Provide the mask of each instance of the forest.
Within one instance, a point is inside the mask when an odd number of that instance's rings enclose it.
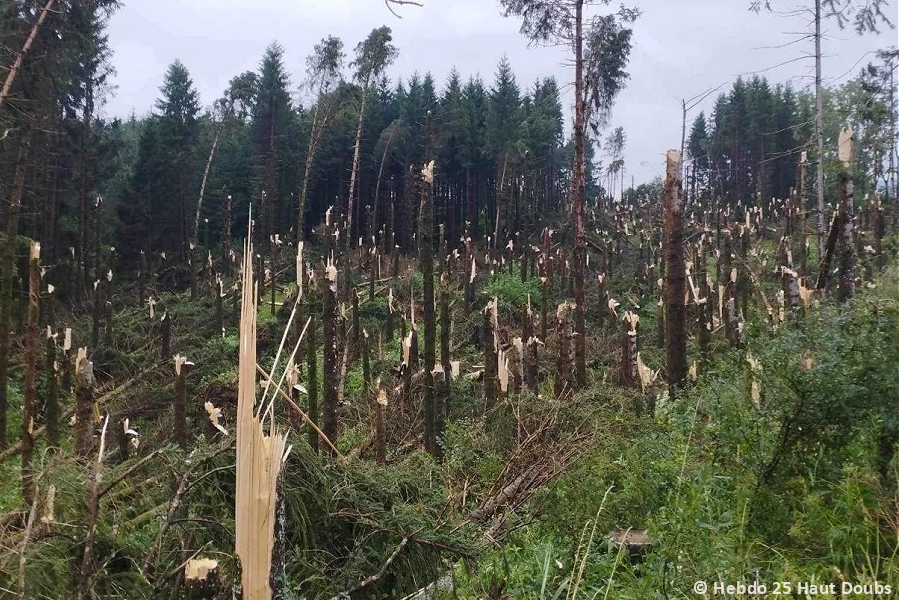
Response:
[[[496,8],[532,45],[565,47],[572,79],[517,79],[515,60],[504,56],[487,77],[454,69],[440,82],[428,72],[394,73],[401,52],[391,26],[404,12],[429,10],[430,1],[384,0],[384,22],[358,41],[324,34],[292,74],[282,45],[273,40],[252,71],[238,72],[208,107],[182,60],[155,74],[159,92],[128,118],[105,116],[102,105],[114,93],[110,23],[122,6],[117,0],[4,0],[0,13],[0,598],[150,599],[656,599],[712,597],[714,584],[762,583],[801,598],[797,585],[834,587],[824,598],[898,597],[898,150],[897,46],[884,47],[834,83],[821,76],[820,23],[868,36],[898,22],[885,0],[809,0],[817,74],[812,85],[742,75],[672,112],[682,127],[647,182],[628,177],[628,142],[645,134],[617,124],[615,104],[631,80],[636,27],[652,6],[616,7],[607,0],[498,0]],[[769,3],[747,2],[734,7],[736,18],[761,18]],[[729,597],[766,597],[738,590]]]

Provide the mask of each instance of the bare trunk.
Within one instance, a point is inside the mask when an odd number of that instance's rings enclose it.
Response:
[[[355,191],[357,183],[360,162],[361,142],[362,130],[364,121],[365,109],[368,93],[368,79],[363,84],[362,89],[355,142],[353,159],[348,194],[348,201],[347,206],[345,240],[347,250],[353,246],[351,241],[354,237],[353,228],[353,221],[355,206]]]
[[[24,394],[22,426],[22,493],[25,504],[29,505],[33,502],[35,489],[32,468],[32,455],[34,447],[33,432],[37,415],[37,367],[39,302],[41,281],[40,244],[32,241],[30,249],[29,272],[29,297],[27,316]]]
[[[187,403],[186,392],[186,379],[191,363],[186,362],[183,356],[176,356],[174,359],[175,368],[174,391],[174,416],[173,437],[175,442],[185,451],[187,447],[187,422],[186,407]]]
[[[84,348],[78,350],[75,371],[75,413],[74,442],[76,455],[83,460],[90,455],[93,444],[93,409],[94,405],[93,392],[94,384],[93,365],[86,357]]]
[[[330,264],[326,269],[323,288],[323,354],[324,358],[323,373],[324,406],[323,415],[323,431],[332,444],[336,445],[338,434],[338,418],[337,343],[336,285],[337,273],[334,265]]]
[[[310,283],[306,300],[307,312],[309,323],[307,330],[307,346],[306,350],[307,374],[308,416],[315,424],[321,422],[319,417],[318,398],[317,348],[315,293],[314,283]],[[313,451],[317,451],[319,447],[319,438],[316,432],[310,427],[308,441]]]
[[[491,300],[483,312],[484,318],[482,335],[483,339],[484,359],[483,385],[484,391],[484,397],[486,408],[490,409],[495,405],[497,398],[497,378],[498,374],[497,351],[495,344],[495,334],[493,328],[493,312],[496,308]]]
[[[571,383],[570,370],[571,370],[570,351],[569,303],[564,303],[558,306],[557,315],[557,346],[556,369],[554,384],[554,393],[558,398],[568,389]]]
[[[818,258],[821,262],[824,257],[823,243],[825,235],[824,171],[824,143],[823,120],[822,77],[821,30],[821,0],[815,0],[814,12],[815,32],[814,36],[815,48],[815,127],[817,147],[817,178],[816,182],[817,204],[817,222]]]
[[[855,274],[853,206],[853,182],[851,172],[853,153],[853,143],[852,132],[848,129],[844,129],[839,139],[839,154],[843,162],[843,168],[839,176],[839,196],[840,246],[839,287],[838,299],[843,302],[853,297],[855,290]]]
[[[440,396],[436,394],[434,373],[435,365],[435,355],[436,327],[434,293],[433,221],[433,163],[427,163],[423,171],[419,220],[419,268],[423,278],[424,357],[424,438],[426,450],[434,456],[439,456],[440,448],[437,442],[439,435],[436,416],[440,411]],[[429,137],[430,117],[426,123],[425,157],[427,161],[429,156]]]
[[[578,388],[586,386],[586,362],[585,345],[586,341],[585,316],[585,273],[586,253],[584,219],[584,212],[586,199],[585,180],[585,114],[583,94],[582,23],[583,0],[576,0],[575,9],[575,96],[574,159],[575,163],[573,208],[575,225],[575,246],[573,254],[574,266],[575,326],[575,381]]]
[[[208,178],[219,141],[221,133],[224,128],[224,121],[216,129],[213,140],[203,173],[201,184],[195,215],[193,231],[193,246],[198,247],[198,242],[200,219],[202,204]]]
[[[669,150],[667,154],[667,175],[666,179],[665,218],[666,294],[665,318],[668,376],[669,386],[680,385],[687,375],[687,342],[684,299],[685,295],[685,273],[683,239],[683,216],[681,192],[681,152],[676,150]]]

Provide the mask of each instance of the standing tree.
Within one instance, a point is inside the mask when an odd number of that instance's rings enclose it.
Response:
[[[188,160],[197,138],[197,114],[199,110],[198,96],[186,67],[177,59],[168,68],[161,88],[162,96],[156,103],[156,107],[160,112],[160,143],[164,156],[163,160],[168,180],[175,185],[174,194],[176,201],[177,214],[174,220],[179,237],[178,250],[183,260],[188,257],[188,228],[186,197],[187,180],[192,162]]]
[[[307,57],[307,68],[308,84],[316,98],[312,113],[310,131],[303,178],[299,193],[297,228],[297,240],[303,239],[305,227],[305,215],[310,177],[316,152],[331,119],[333,112],[338,104],[334,89],[340,83],[344,57],[343,43],[338,37],[328,36],[315,45],[313,53]]]
[[[355,239],[353,225],[353,220],[355,208],[355,198],[360,162],[361,142],[366,104],[372,86],[395,59],[398,54],[398,50],[392,43],[391,29],[385,25],[373,30],[365,40],[357,45],[356,50],[357,59],[352,63],[356,67],[355,78],[360,86],[360,99],[357,126],[349,188],[347,194],[346,232],[345,239],[348,248],[351,247],[351,240]]]
[[[595,16],[589,19],[585,33],[584,5],[609,5],[612,0],[500,0],[506,15],[516,15],[522,18],[521,33],[535,43],[562,44],[571,47],[574,57],[575,116],[573,134],[574,150],[572,188],[572,208],[575,225],[574,270],[575,309],[575,380],[578,387],[586,385],[585,328],[585,289],[586,243],[584,217],[586,198],[585,166],[586,162],[586,129],[589,124],[595,134],[607,123],[615,98],[623,88],[628,77],[625,70],[631,50],[631,29],[627,26],[640,15],[639,10],[622,7],[615,13]]]
[[[265,50],[260,69],[256,99],[253,110],[252,127],[257,150],[258,164],[259,197],[261,201],[259,216],[262,227],[257,228],[260,233],[260,239],[272,255],[274,245],[271,238],[275,233],[276,214],[281,196],[285,191],[280,184],[282,171],[286,168],[284,147],[291,110],[290,98],[288,92],[288,76],[283,63],[283,48],[274,42]],[[264,280],[264,273],[259,273],[260,280]]]
[[[691,160],[690,183],[690,194],[692,201],[698,193],[698,189],[702,190],[706,184],[709,169],[708,148],[708,135],[705,115],[702,111],[695,119],[691,128],[686,148]]]
[[[891,23],[881,9],[888,5],[887,0],[811,0],[813,6],[805,10],[811,14],[814,27],[813,33],[815,66],[815,131],[817,151],[817,170],[816,174],[818,258],[822,260],[824,256],[825,216],[824,185],[824,135],[823,112],[822,71],[822,52],[821,48],[823,7],[827,10],[824,16],[836,20],[840,28],[844,29],[851,20],[857,33],[861,35],[867,32],[877,32],[879,23],[884,23],[892,27]],[[761,9],[772,10],[772,0],[751,0],[750,9],[758,13]]]

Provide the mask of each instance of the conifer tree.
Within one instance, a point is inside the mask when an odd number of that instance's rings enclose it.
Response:
[[[639,11],[622,6],[617,13],[596,16],[590,19],[585,33],[584,11],[585,0],[500,0],[506,14],[522,17],[521,33],[536,43],[562,43],[570,46],[574,56],[575,101],[573,175],[572,179],[573,217],[575,229],[574,259],[575,325],[575,380],[578,388],[586,384],[585,330],[585,289],[586,243],[584,217],[586,198],[586,135],[588,125],[596,133],[607,122],[614,100],[624,86],[628,76],[625,70],[631,50],[631,29],[627,26],[639,16]],[[610,0],[601,0],[600,4],[608,5]]]

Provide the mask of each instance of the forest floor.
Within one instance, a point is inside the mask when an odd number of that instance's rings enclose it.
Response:
[[[541,298],[541,279],[521,276],[517,267],[482,276],[474,311],[467,313],[461,289],[453,289],[452,359],[462,364],[453,382],[440,462],[422,450],[420,394],[388,404],[385,465],[373,461],[374,397],[365,391],[359,354],[350,347],[340,415],[339,458],[313,453],[305,426],[292,427],[283,490],[287,509],[286,598],[403,597],[522,599],[579,598],[695,598],[695,582],[751,583],[802,582],[898,585],[897,516],[898,273],[893,264],[877,273],[848,304],[826,297],[774,327],[753,295],[748,302],[742,348],[732,348],[719,331],[704,355],[690,341],[691,380],[672,398],[660,377],[645,390],[624,388],[620,382],[621,328],[593,298],[588,309],[588,385],[577,393],[553,393],[553,336],[541,349],[541,375],[537,395],[522,388],[487,407],[481,393],[480,307],[496,296],[505,343],[522,332],[521,305]],[[213,295],[207,285],[195,301],[185,292],[159,292],[154,321],[134,288],[118,289],[111,328],[93,355],[99,412],[115,428],[126,417],[138,440],[130,460],[118,461],[116,437],[108,441],[101,480],[112,486],[99,502],[90,585],[96,598],[181,597],[184,561],[199,555],[217,559],[226,582],[234,578],[234,438],[208,428],[204,402],[223,410],[222,425],[232,434],[236,404],[237,321],[232,292],[226,291],[224,336],[215,332]],[[0,597],[14,593],[24,580],[28,598],[71,598],[85,542],[92,473],[72,458],[71,436],[64,434],[58,450],[39,442],[35,457],[39,497],[56,490],[51,510],[29,520],[19,489],[20,460],[6,456],[0,465]],[[360,275],[360,323],[371,339],[374,372],[389,387],[400,384],[392,369],[403,360],[399,333],[386,339],[387,287],[392,285],[397,306],[408,306],[410,290],[420,296],[422,280],[405,258],[397,282],[378,281],[373,299]],[[639,282],[637,261],[623,261],[608,293],[640,316],[639,351],[651,370],[664,370],[665,353],[656,343],[656,304],[652,283]],[[171,351],[195,363],[188,377],[190,450],[171,444],[174,365],[159,352],[159,315],[167,309],[173,318]],[[286,281],[278,289],[274,314],[266,291],[258,309],[260,364],[271,365],[297,291]],[[15,351],[9,430],[16,440],[21,426],[21,346]],[[610,532],[628,530],[648,534],[653,546],[640,557],[610,542]],[[92,327],[89,307],[76,307],[56,320],[71,323],[77,340],[84,344]],[[555,303],[571,296],[561,277],[554,290]],[[286,427],[297,420],[280,404],[275,415]],[[762,293],[774,296],[778,280],[765,280]],[[63,394],[67,430],[71,396]]]

